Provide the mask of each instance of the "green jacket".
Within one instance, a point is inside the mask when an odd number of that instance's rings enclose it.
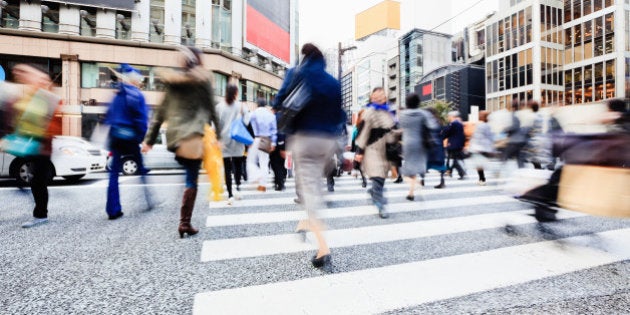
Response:
[[[164,73],[162,76],[166,84],[165,96],[161,104],[154,112],[145,140],[146,144],[153,145],[156,141],[160,128],[165,121],[167,125],[166,137],[168,142],[167,146],[168,150],[174,152],[179,145],[180,141],[196,134],[204,135],[204,125],[213,123],[216,130],[221,130],[216,112],[212,86],[204,68],[197,68],[184,73]],[[221,137],[219,132],[216,137]]]

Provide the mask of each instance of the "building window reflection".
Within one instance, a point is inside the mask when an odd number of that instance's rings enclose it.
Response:
[[[110,69],[117,69],[121,64],[113,63],[86,63],[81,63],[81,88],[96,88],[111,89],[116,88],[116,84],[117,80]],[[132,65],[145,77],[140,88],[145,91],[164,91],[164,85],[161,79],[156,73],[157,67],[136,65]]]

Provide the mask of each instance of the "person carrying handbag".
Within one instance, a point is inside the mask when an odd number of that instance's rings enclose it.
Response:
[[[221,132],[223,155],[223,162],[225,181],[228,194],[228,205],[232,205],[234,201],[234,196],[232,188],[232,174],[234,174],[234,179],[236,183],[236,190],[240,191],[241,180],[242,176],[245,147],[245,144],[236,140],[230,135],[233,123],[241,123],[243,129],[249,123],[250,117],[249,112],[241,102],[237,101],[238,93],[238,86],[229,83],[226,89],[226,96],[224,102],[220,102],[217,106],[217,113],[219,117],[219,123],[222,127]]]
[[[2,110],[8,117],[4,118],[7,125],[0,127],[3,131],[12,135],[28,135],[36,144],[33,149],[25,151],[23,157],[28,159],[31,163],[31,171],[33,175],[30,185],[35,204],[33,211],[33,219],[22,224],[22,228],[31,228],[48,222],[48,206],[49,200],[48,185],[52,177],[52,165],[50,160],[52,152],[52,136],[61,134],[61,116],[59,111],[60,99],[50,91],[52,82],[47,74],[32,66],[24,64],[18,64],[13,67],[12,71],[15,82],[24,85],[24,95],[13,102],[3,99]],[[1,150],[7,150],[6,135],[0,145]],[[47,107],[46,114],[42,115],[42,106]],[[30,105],[38,105],[36,111]],[[3,91],[5,97],[7,92]]]
[[[269,163],[270,159],[269,155],[275,148],[277,141],[277,135],[276,118],[270,109],[266,108],[267,102],[263,99],[257,100],[258,108],[251,114],[251,123],[255,136],[253,144],[249,148],[247,159],[247,171],[251,179],[258,182],[257,191],[266,192],[266,186],[269,169]]]
[[[160,128],[164,122],[168,122],[168,129],[166,133],[168,141],[167,146],[169,151],[175,152],[177,161],[186,168],[185,188],[180,211],[180,222],[177,230],[182,239],[186,234],[194,235],[199,232],[191,224],[191,220],[197,192],[197,182],[202,159],[204,126],[213,123],[216,131],[222,129],[215,111],[215,105],[212,86],[210,79],[210,72],[203,68],[201,60],[202,53],[198,48],[184,46],[179,48],[184,60],[184,68],[182,72],[177,72],[173,70],[163,72],[161,76],[166,84],[165,96],[161,104],[154,113],[142,148],[142,152],[148,152],[156,140]],[[221,134],[217,133],[217,140],[221,141]]]

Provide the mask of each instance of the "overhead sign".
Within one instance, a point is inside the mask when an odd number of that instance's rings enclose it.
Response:
[[[255,46],[288,63],[290,59],[290,0],[248,0],[246,11],[246,38],[247,42]]]
[[[135,11],[135,0],[72,0],[68,1],[46,0],[49,2],[54,2],[73,5],[88,6],[102,8],[107,8],[120,10],[131,11]]]

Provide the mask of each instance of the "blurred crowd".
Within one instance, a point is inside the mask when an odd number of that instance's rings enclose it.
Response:
[[[465,122],[457,108],[442,109],[421,104],[419,96],[413,93],[406,96],[406,108],[396,108],[388,104],[385,90],[381,87],[373,89],[369,102],[353,118],[351,127],[341,103],[341,89],[338,81],[326,72],[323,53],[311,43],[302,46],[300,63],[288,71],[279,92],[271,102],[259,99],[254,109],[240,101],[238,85],[227,84],[224,99],[217,103],[210,74],[203,66],[203,53],[194,47],[180,47],[181,69],[160,72],[166,87],[164,99],[149,118],[149,110],[139,86],[144,78],[132,66],[124,64],[112,71],[112,86],[116,91],[104,119],[107,150],[113,153],[105,209],[108,219],[117,220],[123,216],[118,180],[122,156],[133,155],[140,161],[140,175],[144,184],[147,171],[142,165],[142,155],[152,149],[162,128],[166,128],[167,147],[185,170],[185,188],[182,197],[178,230],[180,237],[199,233],[191,224],[202,164],[208,174],[212,187],[208,195],[211,202],[224,202],[227,207],[239,202],[242,182],[254,183],[261,195],[269,189],[284,191],[287,177],[294,176],[296,185],[295,200],[307,213],[307,218],[298,222],[294,232],[303,234],[311,231],[317,240],[318,250],[310,261],[317,269],[331,266],[331,254],[323,233],[324,225],[317,215],[325,206],[324,191],[335,192],[335,178],[347,174],[357,178],[357,189],[365,188],[380,218],[386,219],[390,216],[385,195],[386,185],[406,183],[409,187],[406,199],[412,202],[422,199],[421,192],[427,172],[437,172],[440,178],[434,189],[447,189],[447,179],[463,180],[474,176],[481,187],[489,183],[490,177],[508,179],[516,167],[519,180],[532,172],[546,172],[543,180],[514,192],[515,198],[535,205],[535,217],[541,222],[554,220],[558,208],[615,216],[630,216],[627,200],[630,125],[628,105],[625,100],[614,99],[590,108],[547,107],[532,100],[513,100],[510,108],[493,112],[482,111]],[[60,134],[60,99],[51,92],[51,81],[47,74],[29,65],[17,65],[12,69],[16,84],[1,82],[0,90],[0,150],[32,161],[31,191],[35,202],[32,219],[21,226],[28,228],[48,222],[48,180],[50,176],[50,144],[52,136]],[[149,209],[154,207],[153,194],[146,188],[144,196]],[[605,181],[615,181],[614,194],[603,190]],[[584,189],[595,195],[594,202],[583,197]]]

